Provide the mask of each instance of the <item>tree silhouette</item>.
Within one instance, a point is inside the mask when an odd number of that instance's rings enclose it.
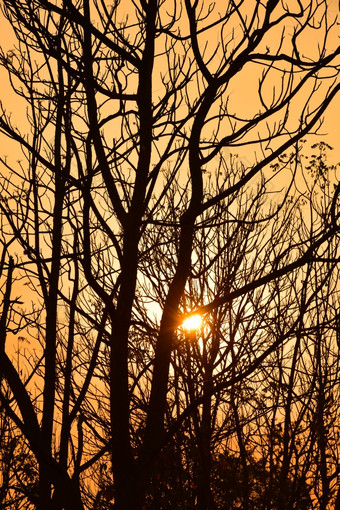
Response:
[[[20,434],[22,451],[36,459],[38,469],[23,491],[7,482],[20,467],[18,463],[5,475],[8,497],[21,495],[24,507],[82,510],[92,508],[138,509],[171,504],[162,472],[178,483],[184,477],[191,502],[203,509],[217,507],[211,473],[219,466],[218,447],[238,444],[239,456],[227,455],[229,466],[235,462],[241,474],[239,504],[248,509],[254,493],[251,483],[258,452],[249,450],[245,432],[256,385],[264,384],[274,358],[273,380],[272,409],[281,409],[287,369],[277,361],[286,357],[285,344],[308,330],[304,315],[321,300],[324,313],[315,327],[316,365],[310,373],[318,389],[313,420],[317,447],[321,466],[314,480],[314,494],[326,506],[331,482],[336,476],[327,462],[328,421],[322,417],[328,403],[323,345],[324,321],[334,337],[336,314],[326,315],[335,286],[328,284],[329,294],[320,295],[320,288],[333,278],[337,260],[339,186],[327,182],[326,145],[305,165],[301,160],[301,143],[306,134],[319,131],[324,113],[338,91],[339,48],[334,48],[336,19],[326,0],[288,5],[278,0],[205,3],[145,0],[108,4],[103,1],[3,0],[2,11],[15,33],[15,49],[1,52],[0,59],[17,99],[18,112],[7,112],[5,96],[1,103],[0,132],[11,144],[1,159],[1,277],[3,301],[1,317],[1,401],[6,449]],[[299,480],[286,470],[291,459],[291,407],[298,397],[292,389],[295,368],[292,364],[285,409],[286,419],[282,438],[284,454],[278,483],[283,491]],[[206,316],[200,346],[185,339],[179,329],[182,317],[194,308]],[[178,472],[166,470],[169,459],[187,459]],[[320,184],[321,206],[304,172]],[[277,427],[274,410],[271,415],[271,435]],[[265,437],[259,421],[256,437]],[[307,277],[313,265],[314,285]]]

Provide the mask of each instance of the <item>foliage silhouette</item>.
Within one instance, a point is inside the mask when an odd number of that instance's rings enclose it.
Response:
[[[338,92],[339,47],[333,48],[337,19],[327,0],[289,4],[276,0],[208,3],[146,0],[107,4],[102,0],[2,0],[2,13],[14,32],[15,48],[0,53],[0,64],[17,99],[17,110],[12,115],[6,108],[6,96],[1,102],[0,131],[10,153],[1,155],[1,250],[0,266],[2,301],[0,335],[3,492],[1,496],[4,508],[71,509],[132,509],[172,507],[211,509],[227,505],[234,508],[295,508],[298,501],[318,501],[321,509],[336,500],[338,479],[337,424],[336,393],[338,322],[336,290],[339,228],[337,167],[327,163],[328,146],[321,141],[309,157],[303,141],[306,134],[319,132],[323,115]],[[182,318],[194,309],[205,315],[201,331],[187,335],[180,329]],[[235,485],[231,487],[230,472],[236,470]]]

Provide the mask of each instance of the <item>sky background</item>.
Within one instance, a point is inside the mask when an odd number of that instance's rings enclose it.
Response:
[[[319,133],[319,137],[310,137],[310,143],[314,143],[314,140],[321,139],[325,141],[335,149],[329,157],[332,163],[337,163],[340,159],[340,131],[339,127],[340,121],[340,93],[328,109],[324,118],[324,123]],[[13,124],[21,128],[25,131],[24,126],[28,128],[24,113],[26,109],[25,101],[19,97],[12,91],[8,81],[8,74],[0,67],[0,98],[7,112],[12,112],[12,116]],[[12,49],[15,42],[15,37],[8,22],[4,18],[3,14],[0,12],[0,45],[4,53]],[[4,142],[3,138],[0,136],[1,155],[12,156],[11,141]],[[328,0],[329,12],[336,15],[340,10],[340,0]],[[247,104],[247,99],[250,100],[249,89],[247,93],[248,84],[245,84],[244,104]],[[337,47],[340,36],[340,24],[338,24],[338,38],[331,41],[332,46]],[[13,143],[13,150],[17,150],[17,145]],[[315,40],[311,40],[310,44],[315,44]],[[18,154],[14,154],[15,158],[19,158]]]

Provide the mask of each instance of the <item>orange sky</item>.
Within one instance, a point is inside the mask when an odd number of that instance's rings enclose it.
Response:
[[[340,96],[338,95],[326,113],[322,130],[320,132],[322,139],[328,142],[335,149],[333,155],[335,159],[340,161],[340,131],[339,127],[340,109]],[[25,111],[26,106],[24,101],[12,92],[8,84],[7,75],[0,66],[0,81],[1,85],[0,94],[0,100],[2,100],[5,107],[8,112],[13,112],[13,123],[22,127],[26,120],[24,117],[18,118],[18,114],[22,115]],[[0,45],[5,53],[11,49],[15,43],[15,39],[12,31],[8,23],[0,12]],[[339,13],[340,9],[340,0],[328,0],[329,7],[329,11],[335,13]],[[1,150],[2,155],[6,155],[11,152],[10,149],[11,144],[7,140],[6,145],[6,150]],[[245,105],[248,97],[249,100],[249,90],[243,100]],[[332,43],[335,47],[339,42],[333,40]],[[218,3],[223,0],[217,0],[216,7],[218,10]],[[315,41],[311,40],[310,43],[315,45]],[[338,31],[340,38],[340,29]]]

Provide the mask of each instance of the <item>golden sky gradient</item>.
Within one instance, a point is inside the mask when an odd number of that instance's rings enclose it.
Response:
[[[20,127],[25,123],[24,114],[26,105],[24,101],[13,92],[8,82],[8,77],[4,70],[0,67],[0,78],[1,88],[0,97],[7,111],[13,113],[12,121]],[[320,132],[324,140],[334,147],[334,157],[340,157],[340,137],[339,135],[340,99],[339,95],[327,110],[324,120],[324,124]],[[15,44],[15,37],[9,23],[4,18],[3,14],[0,14],[0,46],[5,53],[11,50]],[[340,2],[337,0],[328,0],[330,16],[336,16],[340,11]],[[251,100],[251,95],[249,92],[249,85],[247,82],[244,89],[244,96],[242,99],[242,105],[246,107]],[[310,31],[310,41],[307,41],[309,47],[316,46],[316,42],[312,31]],[[338,38],[334,37],[330,42],[335,48],[338,43],[340,35],[340,28],[338,28]],[[221,0],[216,1],[217,9],[218,5]]]

